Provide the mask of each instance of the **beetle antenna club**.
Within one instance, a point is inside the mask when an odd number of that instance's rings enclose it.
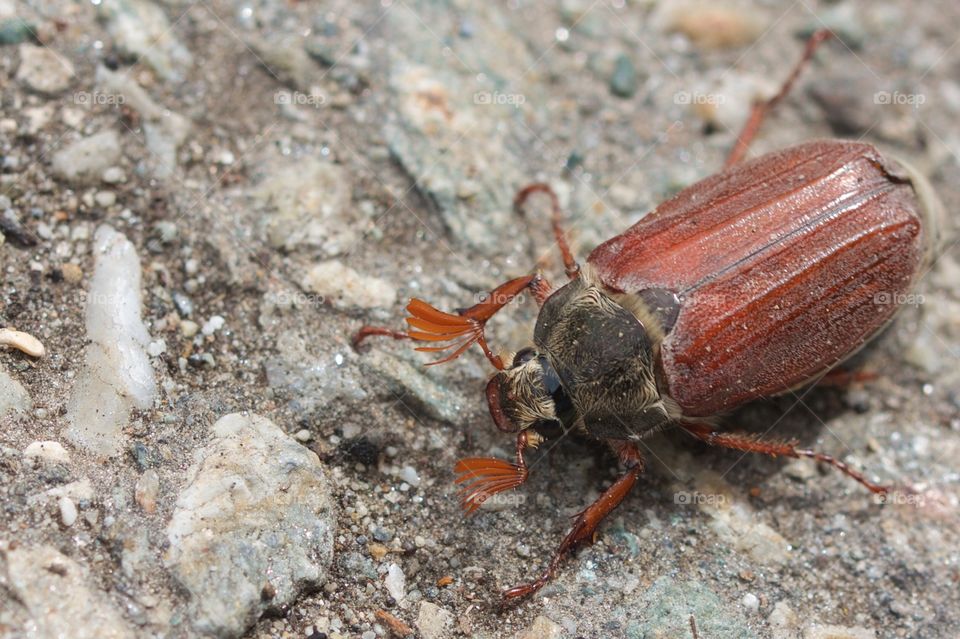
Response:
[[[407,332],[365,325],[354,338],[355,346],[371,334],[426,342],[418,350],[441,354],[436,364],[454,360],[476,342],[495,369],[484,391],[492,419],[498,430],[516,436],[515,461],[476,457],[462,458],[454,468],[464,510],[471,514],[494,496],[522,485],[530,475],[524,451],[574,431],[612,447],[624,468],[623,474],[577,517],[539,578],[504,591],[507,601],[531,595],[553,578],[565,557],[593,538],[601,522],[625,499],[644,469],[638,443],[667,428],[679,428],[708,445],[748,452],[825,462],[879,495],[889,491],[835,457],[785,442],[720,430],[721,416],[747,403],[820,381],[887,326],[935,254],[940,206],[925,179],[865,143],[833,140],[813,141],[741,162],[766,115],[785,97],[819,45],[833,34],[820,30],[808,40],[804,53],[777,95],[754,106],[722,172],[686,188],[619,235],[594,248],[581,269],[568,245],[556,193],[545,183],[530,184],[517,194],[514,204],[519,212],[534,193],[550,197],[553,231],[569,281],[554,291],[539,272],[506,281],[474,306],[448,314],[417,298],[408,303]],[[490,350],[484,328],[489,319],[527,289],[540,306],[531,346],[504,359]]]

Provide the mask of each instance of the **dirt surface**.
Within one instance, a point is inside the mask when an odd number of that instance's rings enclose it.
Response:
[[[701,637],[959,637],[960,281],[954,211],[960,206],[960,7],[949,2],[695,3],[581,1],[541,3],[393,2],[26,2],[0,1],[0,270],[0,324],[37,336],[47,353],[40,359],[0,346],[0,636],[46,636],[65,626],[81,636],[381,637],[409,633],[424,637],[690,637],[692,617]],[[578,256],[627,227],[665,198],[721,167],[754,98],[772,95],[798,58],[806,35],[826,25],[836,31],[765,126],[752,155],[818,137],[861,139],[908,161],[929,177],[948,211],[944,247],[894,326],[858,359],[870,376],[846,389],[807,389],[745,408],[724,420],[732,428],[799,442],[835,455],[879,481],[910,487],[881,505],[856,483],[807,461],[785,461],[711,450],[673,432],[646,441],[647,473],[589,547],[565,563],[557,579],[532,599],[501,609],[498,591],[538,575],[575,515],[618,476],[616,460],[593,444],[567,439],[533,453],[531,478],[522,488],[468,518],[461,512],[452,468],[461,456],[511,456],[512,440],[494,429],[481,394],[489,369],[478,348],[439,368],[404,342],[373,340],[358,354],[349,338],[365,322],[403,328],[404,304],[415,296],[447,310],[470,305],[486,290],[539,265],[555,283],[563,279],[541,200],[522,216],[511,211],[511,196],[526,183],[546,180],[559,193]],[[74,389],[91,370],[89,317],[101,224],[128,238],[140,264],[141,313],[156,393],[120,419],[117,454],[101,455],[68,440]],[[220,551],[190,555],[172,525],[205,483],[230,495],[230,504],[197,529]],[[490,324],[494,345],[515,351],[529,343],[536,306],[524,299]],[[277,496],[302,475],[330,494],[313,511]],[[222,479],[204,458],[215,451],[241,461],[249,444],[259,467]],[[238,425],[239,449],[217,419],[235,412],[256,413],[279,427]],[[301,475],[286,475],[287,452],[271,460],[262,443],[290,452]],[[32,447],[49,441],[62,443],[66,457]],[[302,537],[307,521],[332,534]],[[316,458],[289,451],[304,445]]]

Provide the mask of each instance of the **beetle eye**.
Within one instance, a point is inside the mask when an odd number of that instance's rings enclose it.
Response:
[[[512,368],[520,366],[535,357],[536,353],[534,349],[528,347],[517,352],[513,359]]]

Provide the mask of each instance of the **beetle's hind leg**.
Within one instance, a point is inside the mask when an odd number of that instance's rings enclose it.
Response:
[[[598,526],[623,500],[636,482],[644,467],[642,457],[634,443],[618,443],[615,447],[620,458],[627,466],[627,471],[593,503],[575,517],[573,527],[561,543],[543,574],[532,582],[508,589],[503,593],[504,599],[514,599],[528,596],[536,592],[552,579],[563,559],[580,545],[592,542]]]
[[[883,495],[890,492],[891,488],[870,481],[862,474],[843,462],[827,454],[807,449],[797,448],[793,442],[771,441],[763,440],[747,434],[717,432],[712,426],[705,424],[682,422],[680,426],[695,437],[710,445],[747,452],[795,458],[804,457],[827,463],[858,482],[873,493]]]
[[[570,279],[574,279],[579,274],[580,268],[573,255],[568,243],[567,236],[563,229],[561,210],[558,197],[551,187],[545,183],[532,183],[520,190],[516,195],[514,201],[514,209],[521,215],[526,201],[533,193],[544,193],[550,198],[551,206],[551,223],[556,242],[562,256],[565,272]]]
[[[754,103],[749,117],[739,134],[737,139],[725,163],[725,167],[733,166],[742,160],[746,154],[751,143],[759,131],[765,117],[788,95],[802,71],[809,61],[821,43],[834,36],[833,32],[827,29],[822,29],[817,31],[807,40],[803,54],[776,95],[767,100]]]

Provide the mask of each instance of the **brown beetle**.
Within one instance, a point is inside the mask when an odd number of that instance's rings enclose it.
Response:
[[[932,261],[941,209],[927,182],[901,164],[885,158],[870,144],[832,140],[811,142],[740,163],[766,112],[786,95],[802,67],[829,32],[820,31],[809,40],[804,56],[775,98],[756,105],[723,171],[686,188],[626,231],[595,248],[581,270],[574,259],[560,227],[558,199],[546,184],[532,184],[517,195],[518,209],[532,193],[543,192],[551,197],[554,229],[570,282],[553,292],[539,273],[517,278],[498,287],[484,301],[457,314],[444,313],[417,299],[408,304],[410,330],[404,333],[364,326],[355,341],[374,334],[446,343],[417,349],[438,352],[455,349],[438,363],[454,359],[476,341],[498,371],[485,388],[491,415],[499,430],[517,434],[515,463],[489,458],[465,458],[456,465],[466,510],[472,512],[492,495],[519,486],[528,476],[523,450],[571,430],[610,443],[628,470],[578,517],[541,578],[503,593],[509,598],[532,594],[551,578],[565,554],[591,539],[600,521],[623,500],[644,468],[636,441],[673,425],[709,444],[749,452],[819,460],[837,468],[877,494],[887,492],[838,459],[796,445],[717,430],[717,417],[755,399],[773,396],[819,381],[873,338],[891,321],[902,301]],[[524,289],[531,289],[540,306],[531,348],[525,348],[505,362],[489,349],[484,334],[485,322]]]

